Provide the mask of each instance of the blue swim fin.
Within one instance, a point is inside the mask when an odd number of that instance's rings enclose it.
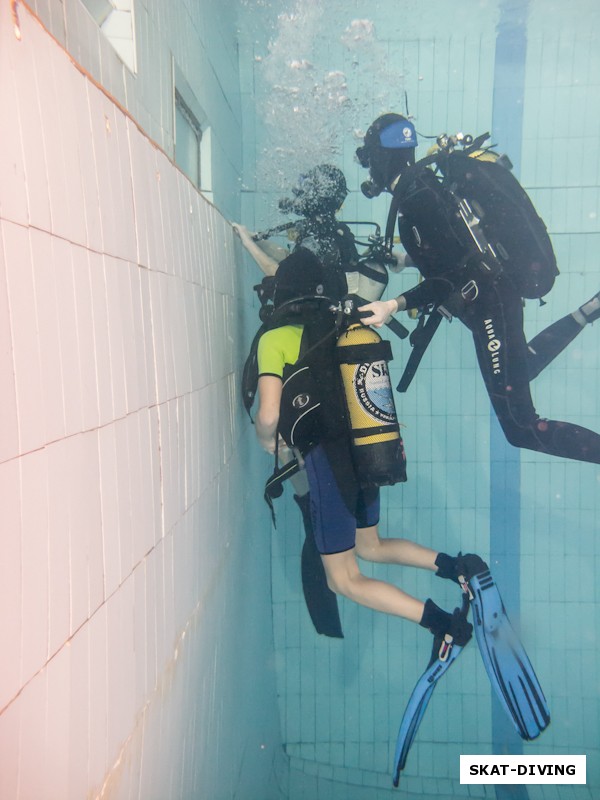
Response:
[[[473,611],[473,622],[478,645],[490,683],[504,709],[512,721],[519,735],[525,740],[535,739],[550,724],[550,713],[543,691],[523,646],[514,630],[506,613],[502,599],[490,571],[487,569],[470,578],[459,574],[459,580],[464,591],[468,593]]]
[[[405,710],[399,729],[394,760],[394,771],[393,784],[396,788],[399,784],[400,774],[405,766],[408,754],[437,683],[460,654],[464,648],[453,642],[452,636],[447,634],[443,637],[435,636],[431,657],[428,666],[417,682]],[[469,606],[468,598],[465,594],[462,608],[455,610],[454,614],[466,618]]]

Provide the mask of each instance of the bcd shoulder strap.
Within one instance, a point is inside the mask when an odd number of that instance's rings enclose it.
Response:
[[[258,343],[261,337],[270,327],[264,322],[255,335],[251,344],[249,353],[243,367],[242,378],[242,398],[245,409],[252,420],[251,409],[255,398],[258,385]]]

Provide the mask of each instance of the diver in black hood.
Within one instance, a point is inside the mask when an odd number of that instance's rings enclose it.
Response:
[[[279,204],[280,211],[297,214],[300,218],[294,227],[296,233],[295,244],[311,251],[317,256],[326,269],[341,273],[355,271],[359,260],[359,255],[354,242],[354,236],[346,224],[337,220],[336,216],[348,193],[345,177],[339,168],[328,164],[323,164],[315,167],[300,176],[292,191],[294,198],[281,200]]]
[[[471,330],[482,376],[496,414],[508,441],[514,446],[581,461],[600,463],[600,435],[575,424],[540,418],[532,402],[529,384],[586,326],[600,317],[600,293],[527,343],[523,330],[523,297],[540,298],[550,289],[558,272],[550,240],[527,195],[505,167],[507,159],[481,147],[486,135],[474,142],[466,136],[459,151],[460,138],[439,137],[437,151],[415,164],[416,132],[411,120],[392,112],[375,119],[356,154],[361,165],[369,169],[370,179],[361,186],[364,194],[371,199],[385,190],[393,195],[386,240],[390,249],[396,225],[403,245],[425,280],[392,300],[370,302],[359,310],[372,313],[362,322],[379,327],[398,311],[416,309],[432,313],[430,320],[456,316]],[[495,197],[485,210],[466,194],[480,172]],[[501,230],[497,202],[501,202],[510,226],[491,242],[490,231]]]
[[[315,254],[327,270],[343,275],[357,270],[359,256],[353,235],[348,225],[337,220],[336,216],[348,193],[345,177],[339,168],[329,164],[319,164],[300,176],[291,190],[292,197],[280,199],[279,208],[283,213],[298,215],[298,219],[274,228],[266,234],[251,234],[244,226],[238,225],[233,226],[244,245],[266,275],[274,275],[281,260],[289,254],[288,250],[265,241],[266,236],[287,230],[294,243],[295,248],[301,246]]]
[[[240,224],[232,225],[244,246],[268,278],[272,278],[276,273],[279,263],[290,254],[290,249],[272,243],[269,237],[286,233],[293,244],[292,251],[302,247],[316,255],[330,277],[338,282],[337,300],[352,294],[359,301],[367,302],[380,299],[388,282],[388,271],[399,271],[411,261],[406,257],[402,260],[392,255],[384,248],[379,226],[371,222],[343,222],[337,216],[348,193],[345,177],[338,167],[328,164],[319,164],[301,175],[291,189],[292,196],[279,200],[279,208],[283,213],[297,215],[297,219],[276,226],[262,233],[252,233]],[[355,236],[349,226],[371,226],[377,230],[365,241]],[[393,332],[403,339],[409,331],[395,319],[388,323]],[[367,248],[359,254],[357,245]],[[262,288],[268,292],[268,284]]]
[[[417,136],[413,123],[401,115],[389,113],[381,116],[370,126],[364,138],[364,145],[358,148],[356,153],[361,166],[369,168],[370,180],[363,183],[361,189],[364,195],[370,199],[380,195],[384,190],[392,191],[402,173],[415,164],[415,150],[417,146]]]

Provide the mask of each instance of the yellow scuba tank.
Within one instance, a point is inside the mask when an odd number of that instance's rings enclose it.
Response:
[[[351,434],[353,459],[361,485],[388,485],[406,481],[406,461],[395,408],[388,368],[392,356],[390,343],[382,339],[374,330],[356,322],[342,332],[337,341],[336,352],[341,374]]]

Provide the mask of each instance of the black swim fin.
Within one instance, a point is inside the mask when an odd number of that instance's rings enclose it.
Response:
[[[484,561],[477,569],[477,574],[469,576],[468,556],[460,556],[457,570],[463,591],[468,594],[473,612],[473,622],[478,645],[489,680],[503,708],[511,720],[519,736],[525,740],[535,739],[550,724],[550,712],[541,686],[525,650],[509,620],[501,597],[492,575]]]
[[[334,638],[343,638],[337,598],[336,594],[329,589],[322,561],[315,542],[310,514],[310,504],[309,493],[302,496],[294,495],[294,499],[301,510],[306,537],[303,545],[301,563],[302,586],[307,609],[317,633]]]

